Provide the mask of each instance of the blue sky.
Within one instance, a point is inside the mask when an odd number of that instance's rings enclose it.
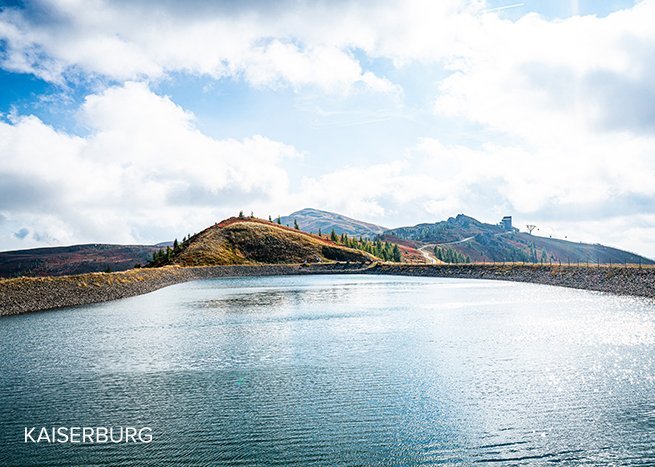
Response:
[[[610,244],[655,257],[651,240],[655,227],[655,163],[653,159],[655,42],[653,1],[416,1],[361,2],[213,3],[193,2],[182,8],[175,2],[4,2],[0,18],[0,250],[86,242],[153,243],[192,232],[243,209],[264,217],[308,207],[330,210],[391,227],[441,220],[461,212],[491,223],[510,213],[518,226],[536,223],[544,234]]]

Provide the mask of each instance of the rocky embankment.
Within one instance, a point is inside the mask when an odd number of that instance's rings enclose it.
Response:
[[[517,281],[568,287],[627,295],[655,298],[655,268],[586,267],[568,266],[512,265],[427,265],[381,264],[366,266],[356,263],[331,263],[331,264],[190,267],[167,267],[147,269],[134,269],[129,271],[113,273],[95,273],[69,276],[38,278],[21,278],[0,280],[0,316],[108,301],[147,293],[173,284],[205,278],[251,276],[314,274],[378,274]]]
[[[0,280],[0,316],[19,314],[36,311],[103,302],[144,294],[178,283],[200,279],[224,277],[341,273],[357,271],[362,268],[357,264],[318,264],[314,265],[265,265],[197,267],[167,267],[147,269],[135,269],[123,272],[109,273],[93,273],[69,276],[51,277],[28,277]]]
[[[588,267],[582,266],[546,265],[407,265],[380,264],[369,268],[365,273],[380,274],[457,278],[502,280],[535,283],[606,292],[623,295],[630,295],[655,298],[655,268],[592,266]]]

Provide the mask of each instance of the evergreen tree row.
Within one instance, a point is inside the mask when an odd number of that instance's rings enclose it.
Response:
[[[161,249],[153,253],[151,261],[149,262],[147,266],[158,266],[165,262],[169,261],[188,244],[192,237],[190,234],[186,235],[180,243],[176,237],[173,243],[173,247],[168,246],[164,249]]]
[[[453,249],[440,246],[436,246],[434,249],[434,254],[438,259],[447,263],[453,263],[457,264],[462,263],[471,263],[470,257],[463,254]]]
[[[373,240],[363,238],[350,237],[346,234],[337,235],[333,229],[330,235],[330,239],[334,242],[350,248],[356,249],[367,252],[385,261],[401,262],[401,253],[397,244],[390,243],[377,238]]]

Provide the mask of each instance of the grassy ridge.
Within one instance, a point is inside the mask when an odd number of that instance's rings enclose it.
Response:
[[[167,256],[153,262],[153,266],[171,265],[192,266],[225,265],[315,263],[337,261],[368,262],[378,259],[368,253],[339,245],[326,238],[304,232],[259,219],[251,218],[231,218],[206,229],[190,238]]]

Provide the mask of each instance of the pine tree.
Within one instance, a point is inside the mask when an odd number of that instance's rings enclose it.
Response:
[[[268,217],[268,221],[271,222],[272,222],[272,218],[270,214]]]
[[[401,262],[401,253],[399,248],[397,244],[395,244],[393,248],[392,254],[393,256],[393,261],[397,262]]]
[[[334,227],[331,231],[330,237],[331,241],[336,242],[337,242],[337,236],[335,232]]]
[[[318,232],[318,236],[321,237],[322,237],[321,227],[320,229],[319,227]]]
[[[173,243],[173,250],[176,251],[179,249],[179,244],[177,239],[176,237]]]
[[[278,214],[277,220],[277,224],[279,225],[283,224],[281,222],[281,218]]]
[[[244,216],[243,211],[240,211],[238,217],[240,218],[244,218]]]
[[[294,227],[296,230],[300,230],[298,223],[297,222],[295,218],[294,221]]]

